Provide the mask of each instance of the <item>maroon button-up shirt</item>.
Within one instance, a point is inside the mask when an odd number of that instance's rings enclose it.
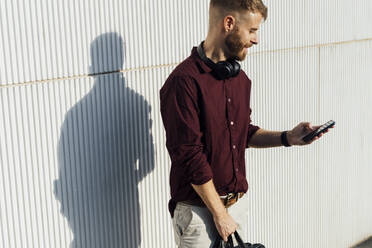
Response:
[[[211,73],[211,69],[199,58],[196,47],[194,47],[190,56],[174,69],[160,91],[161,114],[166,133],[166,145],[172,162],[170,176],[171,198],[169,202],[169,210],[172,217],[177,202],[194,199],[199,197],[190,184],[201,185],[212,179],[218,193],[222,195],[232,192],[246,192],[248,188],[245,167],[245,150],[248,146],[249,140],[259,127],[251,124],[250,116],[251,112],[250,103],[251,81],[243,71],[235,77],[224,80],[216,80]]]

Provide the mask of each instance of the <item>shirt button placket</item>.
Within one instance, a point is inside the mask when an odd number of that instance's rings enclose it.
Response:
[[[234,136],[234,124],[235,124],[233,120],[230,120],[230,136],[232,143],[233,141],[232,148],[232,157],[233,167],[236,174],[238,171],[238,169],[237,164],[238,166],[237,159],[237,146],[233,143],[235,143]],[[229,98],[228,95],[230,95],[230,92],[229,85],[224,85],[226,86],[227,98],[227,105],[228,117],[231,117],[231,110],[232,106],[231,104],[232,100],[230,96]]]

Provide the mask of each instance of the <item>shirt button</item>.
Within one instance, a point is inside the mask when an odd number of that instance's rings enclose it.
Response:
[[[229,123],[232,125],[234,125],[234,122],[232,121]]]
[[[237,173],[239,171],[237,167],[235,170]]]
[[[228,98],[228,102],[231,102],[231,98]]]
[[[234,148],[232,149],[236,149],[236,146],[235,145],[231,146]]]

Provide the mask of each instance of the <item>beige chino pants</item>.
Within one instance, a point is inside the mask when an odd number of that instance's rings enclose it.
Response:
[[[212,215],[206,207],[195,206],[183,203],[177,203],[173,218],[172,220],[176,243],[179,248],[211,248],[218,235]],[[247,197],[245,194],[239,201],[227,209],[228,212],[239,226],[237,230],[244,242],[247,242],[246,236],[247,230],[248,210]]]

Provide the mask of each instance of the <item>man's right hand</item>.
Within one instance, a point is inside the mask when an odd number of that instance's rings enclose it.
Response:
[[[216,228],[219,234],[226,243],[227,241],[229,236],[235,232],[238,226],[237,224],[231,216],[226,212],[224,214],[216,216],[213,216],[214,221],[216,226]]]
[[[210,211],[213,217],[215,224],[217,230],[225,242],[227,242],[228,236],[235,232],[238,226],[231,216],[229,215],[218,194],[216,190],[212,180],[211,180],[206,183],[201,185],[197,185],[191,184],[194,189],[201,198],[206,205]]]

